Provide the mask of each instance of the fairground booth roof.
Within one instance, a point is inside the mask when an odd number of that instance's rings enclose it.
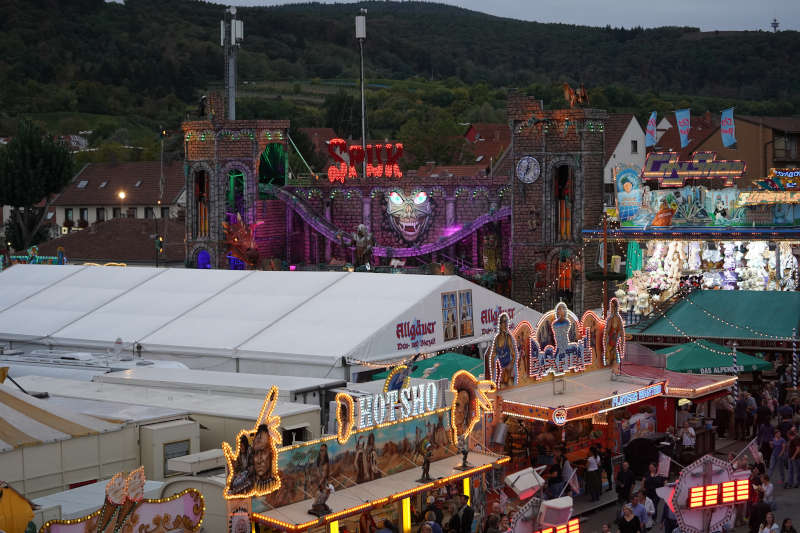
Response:
[[[457,276],[414,275],[336,272],[240,271],[129,267],[18,265],[0,273],[0,339],[87,348],[111,348],[118,337],[127,349],[138,342],[146,353],[226,357],[269,361],[296,362],[328,368],[363,362],[397,360],[422,352],[430,353],[491,339],[499,312],[508,312],[513,322],[537,320],[541,314]]]
[[[791,350],[791,339],[800,322],[800,293],[793,291],[746,291],[704,290],[693,292],[684,297],[657,318],[629,327],[628,331],[637,342],[655,345],[674,345],[697,339],[703,339],[720,344],[726,344],[735,339],[742,347],[781,350]]]
[[[562,303],[544,314],[538,323],[522,322],[513,328],[504,328],[502,324],[485,355],[486,373],[496,385],[496,410],[508,416],[563,425],[570,421],[593,417],[621,407],[629,406],[659,396],[700,397],[724,390],[735,382],[735,377],[717,375],[697,376],[667,371],[665,357],[637,344],[627,343],[624,322],[619,314],[617,299],[612,299],[607,317],[601,318],[589,310],[580,319]]]

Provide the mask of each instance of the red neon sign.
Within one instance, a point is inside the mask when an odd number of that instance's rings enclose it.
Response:
[[[563,524],[559,526],[547,528],[541,530],[534,533],[580,533],[579,518],[575,518],[570,520],[567,524]]]
[[[361,145],[352,145],[348,146],[345,140],[336,138],[329,141],[328,148],[329,157],[334,161],[328,168],[328,178],[331,183],[338,181],[344,183],[345,179],[357,178],[359,169],[365,158],[365,152]],[[388,144],[366,144],[366,169],[367,177],[402,178],[402,172],[397,162],[404,152],[402,143]]]
[[[748,501],[749,497],[749,479],[743,479],[741,480],[729,481],[718,484],[698,486],[690,488],[687,504],[689,509],[695,509],[740,503]]]

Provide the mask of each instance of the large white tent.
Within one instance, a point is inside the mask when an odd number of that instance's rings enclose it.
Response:
[[[395,361],[419,352],[435,352],[492,338],[498,310],[510,313],[512,324],[526,319],[535,323],[541,314],[458,276],[411,275],[337,272],[283,272],[165,269],[130,267],[17,265],[0,274],[0,339],[29,343],[94,350],[110,349],[119,337],[128,351],[138,343],[148,358],[175,358],[194,368],[327,377],[345,377],[342,367],[371,362]]]

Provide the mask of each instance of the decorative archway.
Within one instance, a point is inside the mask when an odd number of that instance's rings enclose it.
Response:
[[[262,185],[269,185],[282,186],[286,184],[288,160],[288,155],[282,142],[273,142],[266,145],[259,157],[258,164],[258,186],[259,198],[266,198],[266,193]]]
[[[210,237],[211,217],[211,199],[212,182],[214,174],[210,165],[205,162],[196,162],[190,168],[190,179],[187,202],[188,216],[190,227],[190,234],[192,239],[203,239]]]
[[[579,204],[576,193],[576,185],[577,173],[574,158],[561,156],[554,159],[547,164],[547,178],[545,183],[543,205],[549,206],[544,214],[547,221],[545,229],[549,242],[562,242],[574,240],[574,236],[577,229],[574,227],[575,213],[579,208]]]
[[[210,254],[206,248],[200,248],[196,250],[194,263],[197,269],[212,269],[212,258]]]

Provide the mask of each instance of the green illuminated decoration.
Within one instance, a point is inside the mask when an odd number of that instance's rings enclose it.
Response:
[[[262,199],[266,197],[265,186],[268,185],[283,186],[286,182],[287,165],[288,161],[286,152],[282,143],[271,143],[266,146],[260,157],[258,173],[259,195]]]

